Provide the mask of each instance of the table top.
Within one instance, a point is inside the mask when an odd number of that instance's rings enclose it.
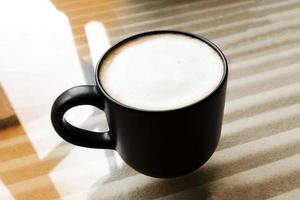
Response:
[[[147,1],[125,0],[31,0],[23,1],[11,0],[0,2],[0,181],[0,199],[44,200],[53,199],[75,200],[114,199],[160,199],[164,200],[201,199],[299,199],[300,193],[300,0],[279,1],[275,0],[224,0],[186,0],[182,1],[170,0]],[[217,150],[208,162],[193,174],[170,180],[151,178],[138,173],[125,164],[115,151],[76,147],[65,142],[56,134],[51,125],[49,113],[54,99],[64,90],[76,85],[94,83],[93,76],[94,67],[98,59],[112,44],[132,34],[153,29],[172,29],[190,32],[204,36],[216,43],[224,52],[229,61],[229,77],[222,136]],[[67,118],[79,126],[94,130],[108,129],[104,113],[89,107],[80,107],[69,112]]]

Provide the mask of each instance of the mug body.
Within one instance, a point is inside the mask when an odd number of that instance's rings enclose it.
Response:
[[[152,112],[132,110],[114,103],[109,99],[105,99],[105,110],[111,131],[115,133],[116,141],[116,150],[125,162],[134,169],[142,173],[150,176],[163,178],[180,176],[186,174],[195,170],[205,163],[211,157],[217,146],[220,137],[225,99],[226,81],[224,80],[223,84],[208,98],[191,106],[176,110],[161,112]]]
[[[224,66],[224,72],[222,80],[216,89],[207,97],[191,105],[178,109],[162,111],[150,111],[132,108],[115,101],[103,88],[99,79],[99,71],[101,67],[101,61],[105,60],[105,54],[99,63],[96,72],[96,81],[98,85],[99,91],[105,95],[105,103],[104,110],[107,116],[108,123],[111,130],[115,134],[116,144],[115,149],[126,163],[136,170],[142,173],[150,176],[163,178],[179,176],[193,171],[201,166],[211,157],[217,146],[220,137],[226,92],[226,86],[228,73],[227,64],[225,57],[219,49],[207,39],[189,34],[180,32],[201,40],[205,42],[215,49],[222,59]],[[142,36],[142,34],[161,34],[165,31],[156,31],[139,34],[117,44],[111,49],[116,48],[129,40]],[[108,56],[109,50],[106,54]]]

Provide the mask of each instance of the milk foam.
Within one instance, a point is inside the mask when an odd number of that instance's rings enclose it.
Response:
[[[205,43],[197,39],[179,34],[166,33],[157,35],[149,35],[129,41],[125,46],[121,46],[108,54],[101,67],[99,77],[104,90],[114,99],[121,103],[134,108],[153,111],[170,110],[187,106],[196,102],[208,96],[219,84],[223,76],[224,70],[222,59],[214,49]]]

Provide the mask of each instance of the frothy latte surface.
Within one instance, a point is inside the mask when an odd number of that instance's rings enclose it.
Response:
[[[222,60],[218,53],[211,47],[207,44],[198,39],[180,34],[168,33],[156,34],[143,36],[132,40],[110,52],[105,58],[100,69],[99,76],[101,84],[104,89],[112,98],[125,105],[138,109],[155,111],[170,110],[187,106],[196,102],[208,96],[219,84],[223,77],[224,69]]]

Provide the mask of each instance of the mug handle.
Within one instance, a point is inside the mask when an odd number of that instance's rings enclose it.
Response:
[[[96,107],[102,110],[104,109],[104,95],[97,90],[96,86],[88,85],[84,85],[82,86],[77,86],[69,89],[62,93],[55,101],[52,107],[51,114],[51,118],[52,124],[57,133],[65,140],[72,144],[84,147],[96,148],[107,149],[115,149],[115,142],[113,138],[113,135],[110,131],[106,132],[95,132],[78,128],[72,125],[64,118],[64,114],[70,109],[77,106],[82,105],[91,105]]]

